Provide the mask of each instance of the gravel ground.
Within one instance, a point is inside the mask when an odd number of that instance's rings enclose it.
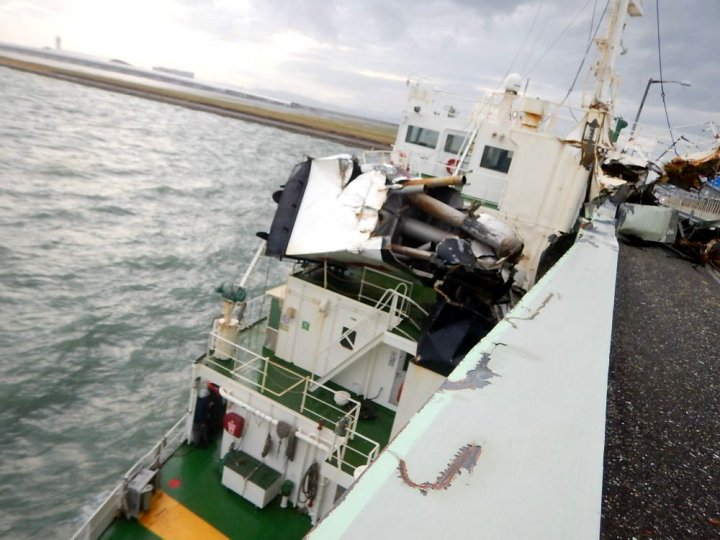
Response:
[[[620,251],[609,379],[601,537],[605,539],[626,538],[720,538],[720,336],[720,285],[706,269],[680,259],[663,247],[633,247],[622,243]]]

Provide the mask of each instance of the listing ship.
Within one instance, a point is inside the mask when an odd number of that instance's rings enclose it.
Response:
[[[595,85],[580,119],[566,134],[558,135],[562,105],[524,95],[521,76],[510,75],[497,95],[463,104],[413,81],[392,152],[308,159],[297,165],[274,198],[278,210],[241,282],[218,287],[224,314],[213,323],[205,352],[193,362],[187,411],[156,445],[128,471],[74,538],[359,538],[450,534],[473,513],[472,535],[580,538],[599,536],[607,369],[617,255],[614,220],[618,197],[644,180],[649,169],[612,156],[619,128],[613,118],[614,67],[626,18],[643,14],[640,0],[611,0],[605,36],[596,40],[600,54],[594,67]],[[244,287],[262,255],[295,262],[287,281],[250,300]],[[548,329],[558,319],[565,320],[566,332]]]

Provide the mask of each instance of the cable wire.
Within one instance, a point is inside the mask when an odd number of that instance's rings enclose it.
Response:
[[[536,50],[537,44],[544,31],[548,21],[548,18],[546,17],[542,24],[540,28],[537,32],[533,41],[529,48],[529,52],[526,56],[520,71],[521,75],[527,73],[527,68],[529,64],[532,59],[533,53]],[[536,13],[536,17],[531,28],[534,27],[535,21],[540,11],[541,3],[538,7],[538,9]],[[526,42],[529,37],[530,32],[529,31],[526,37]]]
[[[660,15],[659,0],[656,0],[656,16],[657,38],[659,73],[659,79],[662,99],[665,116],[671,140],[671,147],[676,156],[680,156],[676,147],[676,143],[670,121],[666,101],[666,96],[664,88],[661,47],[660,26]]]
[[[541,0],[538,5],[533,19],[529,29],[525,35],[525,37],[521,45],[506,72],[503,80],[509,75],[513,68],[515,63],[520,55],[523,51],[526,45],[529,38],[533,31],[543,4],[545,0]]]
[[[550,50],[552,50],[557,43],[562,37],[565,33],[575,22],[580,15],[585,9],[587,7],[591,0],[587,0],[583,6],[578,10],[570,22],[565,26],[561,32],[530,69],[529,74],[533,72],[538,65],[539,65]]]
[[[610,0],[607,0],[605,7],[595,27],[594,31],[590,34],[583,57],[572,82],[566,94],[560,104],[560,106],[564,105],[571,94],[576,84],[585,62],[593,42],[606,15]],[[570,113],[575,120],[575,117],[570,109]],[[593,10],[593,21],[595,14],[595,10]]]
[[[595,0],[594,2],[591,20],[590,23],[588,35],[588,41],[587,46],[589,47],[591,44],[593,37],[593,30],[595,21],[595,17],[597,8],[597,1],[599,0]]]

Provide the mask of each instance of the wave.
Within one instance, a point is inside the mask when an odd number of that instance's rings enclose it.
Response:
[[[106,214],[123,216],[130,215],[136,215],[136,212],[129,209],[114,205],[107,205],[103,206],[94,207],[92,210],[99,213],[106,213]]]
[[[285,182],[287,172],[305,155],[332,155],[344,150],[337,144],[211,115],[191,113],[179,115],[166,104],[78,86],[25,73],[3,70],[0,117],[13,123],[0,144],[0,228],[0,291],[4,308],[0,324],[3,352],[0,358],[0,420],[6,431],[0,474],[11,488],[12,511],[0,514],[0,537],[66,537],[67,526],[92,498],[117,480],[130,456],[142,454],[182,410],[186,397],[183,386],[189,364],[202,349],[212,312],[220,308],[212,287],[237,276],[258,244],[254,234],[275,210],[270,194]],[[23,475],[6,476],[15,457],[31,453],[37,459],[24,461]],[[63,491],[38,489],[54,472],[62,482]]]

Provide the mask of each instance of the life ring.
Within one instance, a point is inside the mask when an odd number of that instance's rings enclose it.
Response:
[[[449,174],[453,174],[455,171],[456,167],[459,163],[457,159],[453,158],[451,158],[447,160],[446,165],[446,169]]]

